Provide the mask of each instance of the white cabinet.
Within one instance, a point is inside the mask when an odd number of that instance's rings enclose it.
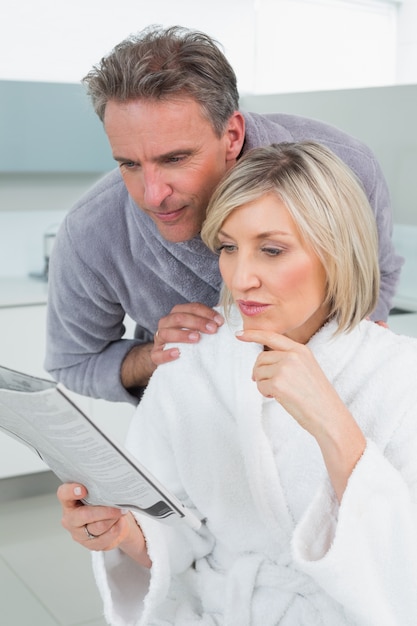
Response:
[[[50,378],[43,368],[45,346],[46,304],[37,305],[9,307],[0,308],[0,364],[29,374],[46,378]],[[78,405],[108,433],[122,444],[134,407],[125,403],[112,403],[101,400],[97,400],[76,394],[71,394]],[[0,478],[48,470],[47,466],[28,448],[0,431]]]
[[[0,359],[1,365],[39,376],[46,377],[42,365],[43,345],[44,339],[45,305],[36,306],[0,308]],[[32,472],[41,471],[47,469],[44,463],[32,452],[19,442],[0,432],[0,478]]]

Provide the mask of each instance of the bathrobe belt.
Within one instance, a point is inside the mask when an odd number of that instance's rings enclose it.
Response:
[[[319,590],[316,583],[307,575],[298,571],[292,566],[275,563],[260,554],[249,554],[239,557],[227,572],[226,578],[205,561],[199,563],[197,568],[202,576],[200,582],[206,589],[210,588],[212,592],[207,600],[210,605],[206,607],[210,613],[223,613],[222,625],[227,626],[252,626],[254,617],[256,613],[256,590],[264,588],[275,589],[277,594],[272,591],[269,596],[273,601],[270,609],[271,623],[278,623],[295,599],[305,598],[304,606],[307,612],[309,626],[314,626],[322,624],[314,602]],[[217,604],[224,598],[224,608]],[[261,594],[259,598],[264,603],[265,596]],[[300,605],[300,616],[304,611]],[[218,592],[213,591],[219,586]],[[265,612],[264,606],[261,612]],[[317,621],[314,620],[317,613]]]

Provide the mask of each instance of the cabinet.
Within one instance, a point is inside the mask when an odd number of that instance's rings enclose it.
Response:
[[[46,304],[40,305],[0,307],[0,361],[2,365],[40,377],[49,378],[43,367],[45,344]],[[71,393],[74,400],[86,413],[114,438],[123,443],[129,422],[134,410],[132,405],[124,403],[113,403],[102,400],[98,400]],[[8,477],[48,470],[47,466],[27,447],[5,434],[0,432],[0,478]]]
[[[51,172],[105,172],[115,167],[110,148],[102,124],[94,112],[82,85],[75,84],[17,81],[0,81],[0,172]]]

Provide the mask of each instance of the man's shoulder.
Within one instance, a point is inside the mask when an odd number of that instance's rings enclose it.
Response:
[[[89,246],[93,247],[89,253],[97,255],[98,249],[106,250],[108,241],[121,242],[126,240],[129,225],[132,220],[131,200],[119,171],[115,170],[107,174],[93,185],[76,203],[67,213],[60,229],[61,233],[61,239],[65,239],[78,250],[82,249],[87,253]],[[86,248],[86,242],[90,242]]]
[[[373,157],[372,152],[369,147],[360,140],[341,129],[329,123],[322,120],[284,113],[245,113],[247,132],[252,137],[252,142],[262,146],[266,137],[272,142],[278,142],[287,141],[291,142],[310,141],[316,141],[324,144],[336,151],[342,147],[358,151],[369,157]]]
[[[126,202],[128,195],[127,190],[120,173],[118,169],[115,169],[106,174],[96,182],[83,194],[70,211],[76,211],[81,208],[90,207],[104,208],[110,204]]]
[[[246,150],[271,143],[314,141],[326,146],[331,150],[349,166],[363,182],[366,189],[370,193],[374,186],[376,177],[381,175],[379,166],[376,157],[370,148],[360,140],[344,131],[324,121],[285,113],[270,113],[266,114],[250,113],[245,113],[247,133]]]

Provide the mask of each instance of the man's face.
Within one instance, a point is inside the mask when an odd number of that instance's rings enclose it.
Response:
[[[236,112],[232,115],[222,136],[218,137],[196,101],[190,98],[165,101],[135,100],[124,103],[109,101],[105,109],[104,125],[112,150],[113,156],[118,163],[128,191],[140,209],[146,212],[155,223],[160,233],[167,241],[178,242],[189,240],[199,233],[205,217],[208,202],[215,188],[225,173],[235,162],[244,142],[244,122],[240,113]]]

